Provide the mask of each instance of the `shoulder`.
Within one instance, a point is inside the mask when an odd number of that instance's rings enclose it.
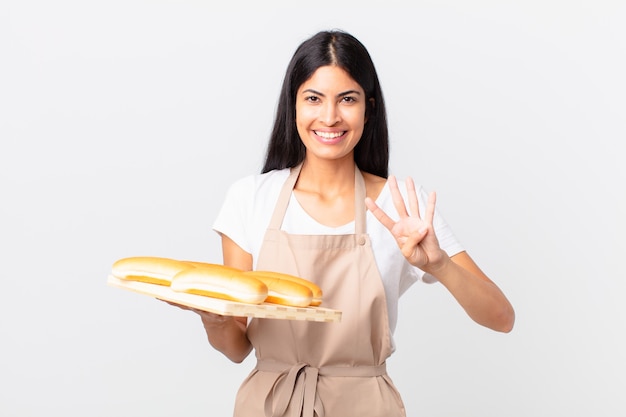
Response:
[[[372,200],[376,200],[381,193],[385,186],[387,182],[387,178],[377,176],[366,172],[362,172],[362,173],[366,188],[366,196],[371,198]]]
[[[230,185],[220,210],[213,224],[213,230],[227,236],[248,253],[256,254],[263,236],[264,231],[271,216],[273,208],[280,192],[281,188],[289,174],[289,170],[279,170],[261,174],[254,174],[242,177],[236,180]]]
[[[377,176],[366,172],[362,172],[366,187],[366,195],[371,198],[379,204],[392,201],[390,192],[389,190],[387,178]],[[414,182],[417,196],[420,203],[425,203],[428,196],[428,194],[422,185]],[[406,186],[406,179],[396,177],[398,188],[403,198],[406,200],[408,196]]]

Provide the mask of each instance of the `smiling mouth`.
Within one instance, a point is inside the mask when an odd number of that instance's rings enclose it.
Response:
[[[326,132],[314,131],[314,133],[318,136],[322,138],[331,140],[342,136],[346,133],[346,131],[336,132]]]

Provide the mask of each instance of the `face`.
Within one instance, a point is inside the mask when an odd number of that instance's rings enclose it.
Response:
[[[363,90],[357,82],[344,70],[335,66],[324,66],[317,69],[309,79],[302,84],[298,90],[296,100],[296,124],[299,135],[306,149],[306,158],[315,158],[331,160],[353,159],[353,152],[354,148],[361,138],[365,123],[366,98]]]

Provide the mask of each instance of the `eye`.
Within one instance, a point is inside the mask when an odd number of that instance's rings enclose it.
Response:
[[[357,99],[355,97],[351,96],[345,96],[343,97],[342,98],[342,102],[349,103],[353,103],[357,101]]]
[[[305,97],[305,101],[312,103],[316,103],[320,101],[319,97],[318,97],[314,95],[310,95],[312,96],[307,96]]]

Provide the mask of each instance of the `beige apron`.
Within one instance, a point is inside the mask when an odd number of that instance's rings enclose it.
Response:
[[[262,245],[257,265],[257,270],[270,270],[297,275],[317,283],[323,290],[323,307],[342,310],[341,323],[331,323],[269,319],[254,319],[249,323],[248,336],[256,351],[257,365],[243,383],[237,394],[234,417],[404,417],[405,413],[401,397],[386,373],[385,360],[392,353],[385,293],[366,230],[365,207],[365,185],[360,171],[355,169],[355,235],[292,235],[279,230],[300,170],[300,166],[293,169],[282,190]]]

